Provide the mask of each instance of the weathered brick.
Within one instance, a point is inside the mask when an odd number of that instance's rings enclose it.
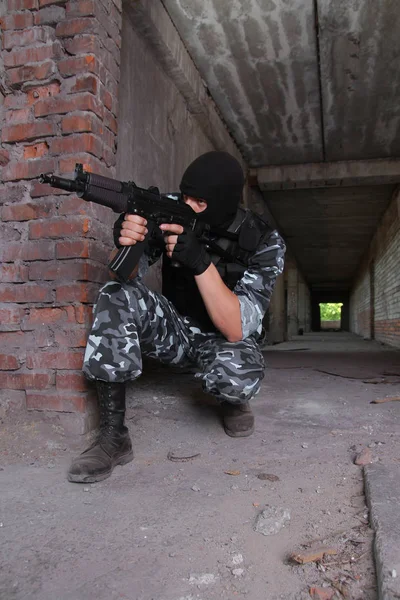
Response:
[[[73,37],[85,33],[95,33],[99,31],[99,24],[97,19],[89,17],[85,17],[81,18],[77,18],[65,19],[61,22],[59,22],[56,28],[56,36],[60,38],[64,38]]]
[[[54,376],[50,373],[29,373],[23,372],[15,373],[1,372],[0,370],[0,387],[6,389],[18,389],[22,390],[27,389],[31,389],[40,390],[48,388],[54,383]]]
[[[14,354],[7,354],[1,353],[0,356],[0,369],[5,371],[10,370],[16,370],[20,368],[21,364],[21,363],[18,356]]]
[[[86,261],[71,260],[65,261],[44,261],[32,262],[29,266],[29,280],[37,280],[41,281],[52,280],[60,281],[64,280],[73,281],[102,281],[102,267],[91,264]]]
[[[57,73],[57,68],[56,63],[52,60],[47,60],[40,63],[35,63],[16,68],[10,69],[7,71],[6,76],[7,81],[10,87],[16,87],[25,82],[29,82],[33,85],[31,82],[48,79]]]
[[[49,25],[54,26],[65,18],[65,9],[61,6],[57,6],[55,5],[42,8],[34,15],[34,25]]]
[[[50,121],[42,120],[38,120],[31,123],[12,125],[3,128],[2,135],[2,142],[28,141],[43,137],[52,136],[56,134],[56,125]]]
[[[103,108],[100,102],[91,94],[87,92],[74,96],[69,96],[66,98],[60,96],[39,100],[35,105],[34,109],[36,117],[41,117],[53,114],[66,114],[75,111],[91,111],[98,115],[101,119],[103,115]]]
[[[87,152],[101,159],[103,152],[102,142],[97,137],[90,133],[82,133],[82,134],[67,136],[59,138],[54,138],[51,143],[51,152],[53,155],[60,154],[71,154],[81,152]]]
[[[5,121],[7,126],[18,124],[23,124],[21,123],[27,124],[32,114],[32,110],[29,106],[28,108],[24,108],[16,110],[11,110],[7,111]]]
[[[68,0],[39,0],[39,4],[41,8],[46,6],[53,5],[65,5],[67,1]]]
[[[117,134],[118,129],[117,124],[117,120],[111,112],[105,109],[104,112],[104,122],[105,126],[109,128],[114,134]]]
[[[20,324],[23,316],[23,310],[19,307],[0,307],[0,331],[15,331],[20,328]]]
[[[98,261],[104,265],[108,260],[110,253],[103,243],[92,240],[82,239],[84,240],[70,240],[60,241],[56,243],[56,259],[77,258],[89,258]]]
[[[24,148],[24,152],[23,156],[24,160],[40,158],[48,154],[49,148],[48,144],[46,142],[42,142],[37,144],[25,146]]]
[[[65,39],[64,44],[65,49],[68,53],[72,55],[89,54],[99,54],[100,48],[100,44],[99,40],[97,36],[92,34],[83,34],[82,36]]]
[[[92,74],[81,74],[79,75],[75,75],[64,80],[62,86],[62,92],[66,94],[73,94],[83,92],[89,92],[97,96],[100,84],[99,76]]]
[[[88,335],[87,328],[80,327],[70,328],[64,329],[57,327],[55,333],[55,342],[61,347],[67,347],[72,348],[77,347],[84,348],[86,345]]]
[[[98,75],[103,82],[106,80],[106,71],[105,69],[95,55],[91,54],[81,56],[76,56],[63,59],[58,62],[58,70],[63,77],[70,77],[70,76],[89,72]]]
[[[65,218],[61,217],[55,217],[41,221],[35,221],[29,224],[29,239],[56,238],[61,238],[73,236],[81,237],[87,235],[91,227],[91,223],[89,219],[83,216],[81,217],[69,217]]]
[[[85,283],[72,283],[74,284],[58,285],[56,291],[56,300],[59,302],[77,302],[87,304],[93,304],[98,296],[99,284]]]
[[[11,51],[13,52],[4,53],[4,66],[7,68],[12,68],[27,64],[28,63],[39,63],[43,61],[54,57],[57,58],[61,56],[61,45],[57,42],[52,42],[54,43],[33,47],[29,47]]]
[[[4,149],[0,148],[0,166],[3,167],[7,165],[9,163],[10,159],[10,155],[8,151]]]
[[[104,163],[94,156],[87,153],[80,153],[66,158],[60,157],[59,162],[59,170],[60,174],[67,175],[74,173],[76,163],[81,163],[85,171],[92,172],[106,176],[111,176],[109,171]]]
[[[69,192],[52,187],[47,184],[42,184],[36,181],[32,183],[30,194],[31,198],[33,198],[51,195],[61,195],[66,194]]]
[[[13,110],[20,109],[24,108],[28,106],[28,99],[27,94],[19,90],[14,90],[14,93],[6,96],[4,100],[4,109],[9,110]]]
[[[60,82],[53,82],[47,85],[43,85],[32,88],[27,92],[28,102],[30,106],[36,102],[41,99],[48,98],[56,96],[60,93]]]
[[[81,372],[77,373],[71,372],[65,372],[59,371],[56,375],[56,388],[59,390],[86,391],[88,388],[88,384],[86,379]]]
[[[55,258],[55,242],[51,240],[41,240],[39,241],[24,241],[24,243],[16,242],[10,242],[3,245],[0,249],[0,260],[3,262],[13,262],[17,260],[29,261],[38,260],[50,260]]]
[[[36,283],[25,283],[21,285],[14,285],[4,283],[6,284],[0,284],[0,302],[23,303],[28,303],[41,302],[45,303],[53,301],[53,291],[48,285]]]
[[[70,0],[66,8],[66,16],[69,18],[75,17],[90,16],[96,16],[96,6],[94,0]]]
[[[3,221],[29,221],[33,219],[39,219],[50,215],[55,212],[55,205],[49,200],[45,201],[32,203],[34,202],[14,204],[3,206],[1,213]]]
[[[43,308],[30,308],[27,315],[23,320],[21,324],[21,328],[24,332],[48,325],[64,323],[68,320],[68,313],[63,308],[53,307],[45,307]]]
[[[29,27],[31,28],[18,31],[11,30],[6,32],[5,30],[3,40],[5,49],[9,50],[15,47],[20,47],[30,45],[37,43],[46,43],[55,39],[55,32],[53,28],[47,27]]]
[[[39,393],[27,392],[26,399],[26,405],[29,410],[51,410],[63,412],[84,412],[87,404],[86,394],[62,392],[53,392]]]
[[[93,319],[93,311],[92,307],[83,304],[79,304],[74,306],[69,303],[65,308],[68,314],[70,322],[75,323],[81,324],[87,326],[92,323]]]
[[[63,117],[61,121],[61,129],[64,134],[83,132],[90,132],[102,136],[104,129],[102,123],[93,113],[83,113],[77,113]]]
[[[0,280],[4,282],[10,282],[19,283],[27,281],[28,269],[25,265],[20,265],[9,263],[7,264],[0,265]]]
[[[56,169],[56,159],[38,159],[33,161],[21,162],[10,162],[7,166],[3,168],[3,181],[17,181],[23,179],[32,179],[37,177],[43,173],[54,172]]]
[[[39,0],[7,0],[7,4],[8,12],[14,12],[26,10],[34,10],[38,9],[39,5]]]
[[[83,352],[76,350],[64,352],[60,352],[53,350],[38,352],[27,352],[26,361],[26,365],[27,369],[79,369],[82,367],[83,357]]]
[[[14,348],[20,348],[25,347],[26,338],[25,334],[21,331],[17,330],[11,330],[9,331],[5,330],[0,332],[0,342],[3,349],[7,348],[8,351]]]
[[[0,19],[0,28],[6,31],[9,30],[22,30],[26,28],[32,27],[33,23],[33,13],[25,11],[27,12],[17,13],[5,16]]]

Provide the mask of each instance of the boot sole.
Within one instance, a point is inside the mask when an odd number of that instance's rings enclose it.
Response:
[[[74,474],[68,473],[67,477],[68,481],[72,482],[81,483],[93,483],[97,482],[102,481],[110,477],[115,466],[121,466],[126,464],[132,461],[134,457],[133,450],[128,453],[122,456],[115,462],[110,470],[106,472],[96,475]]]
[[[239,437],[247,437],[253,434],[255,429],[254,425],[253,427],[245,431],[243,431],[235,432],[225,427],[224,428],[225,432],[228,436],[236,438]]]

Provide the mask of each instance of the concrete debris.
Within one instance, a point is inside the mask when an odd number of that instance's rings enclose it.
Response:
[[[186,462],[194,459],[201,456],[201,454],[200,453],[196,453],[191,455],[183,456],[185,455],[180,455],[172,451],[169,451],[167,455],[168,460],[175,462]]]
[[[400,401],[400,396],[396,396],[394,397],[389,397],[377,399],[371,401],[371,404],[378,404],[390,402]]]
[[[280,481],[280,478],[273,474],[261,473],[256,477],[261,480],[266,480],[274,482],[276,481]]]
[[[394,569],[392,569],[391,574],[392,578],[396,578],[397,576],[397,571]]]
[[[332,599],[335,594],[335,590],[330,589],[332,588],[311,587],[310,590],[310,595],[313,600],[332,600]]]
[[[193,485],[191,488],[193,491],[198,492],[200,491],[200,487],[196,486],[198,485]]]
[[[231,571],[234,576],[241,577],[243,575],[244,571],[244,569],[240,568],[234,568],[236,569],[232,569],[232,571]]]
[[[232,556],[232,564],[234,565],[238,565],[244,562],[242,561],[244,560],[242,554],[239,553]]]
[[[257,517],[253,529],[257,532],[265,536],[269,535],[273,535],[279,532],[283,528],[285,527],[286,523],[290,521],[290,512],[288,509],[271,506],[266,507]]]
[[[337,553],[336,549],[329,547],[320,547],[312,549],[302,552],[291,553],[290,559],[300,564],[320,561],[327,555],[336,555]]]
[[[195,585],[208,585],[216,583],[217,579],[215,575],[211,573],[207,573],[203,574],[190,574],[189,581],[190,584]]]
[[[364,466],[368,464],[372,463],[372,455],[371,450],[367,447],[366,447],[359,453],[357,455],[354,461],[354,464],[360,466]]]
[[[307,449],[309,447],[308,443],[304,443],[300,446],[304,449]]]

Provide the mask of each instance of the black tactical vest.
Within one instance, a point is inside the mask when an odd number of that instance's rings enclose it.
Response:
[[[225,284],[229,289],[233,290],[236,284],[242,277],[248,265],[250,258],[272,230],[268,224],[261,217],[250,211],[239,208],[235,221],[227,231],[237,233],[235,241],[220,237],[212,240],[221,250],[223,257],[209,249],[212,260]],[[172,265],[172,261],[164,253],[162,269],[162,294],[170,300],[181,315],[190,317],[195,320],[203,331],[212,332],[216,330],[208,314],[195,280],[192,273],[184,267],[176,267]]]

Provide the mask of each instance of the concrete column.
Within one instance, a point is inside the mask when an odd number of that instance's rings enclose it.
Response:
[[[279,343],[285,341],[286,337],[285,299],[285,289],[284,275],[282,274],[277,278],[273,294],[272,294],[269,311],[269,343]]]
[[[304,282],[300,282],[298,286],[298,330],[302,329],[304,334],[306,331],[307,313],[307,286]]]
[[[287,313],[287,324],[288,338],[289,340],[294,336],[298,334],[298,272],[296,267],[289,267],[288,272],[288,290]]]

